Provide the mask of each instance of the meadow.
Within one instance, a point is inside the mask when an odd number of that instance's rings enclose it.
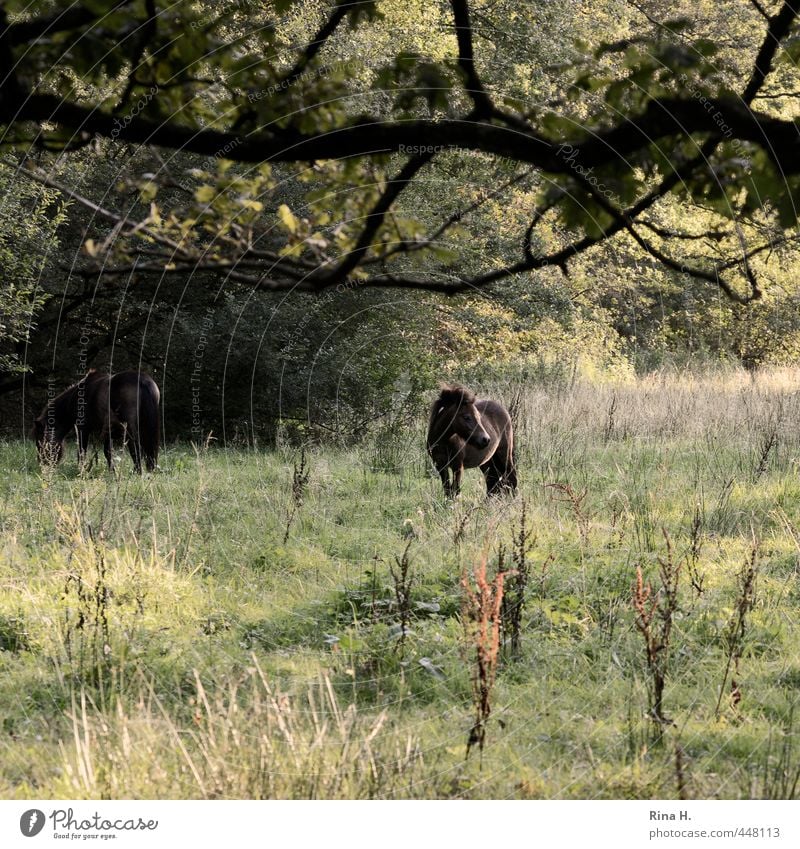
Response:
[[[176,444],[165,445],[157,474],[138,478],[125,456],[112,475],[99,462],[79,473],[73,445],[57,470],[40,473],[31,443],[0,443],[0,794],[2,798],[797,798],[800,793],[800,626],[800,372],[775,370],[754,375],[736,371],[695,377],[664,373],[629,383],[482,387],[511,405],[517,427],[520,490],[515,498],[486,498],[480,473],[466,472],[461,497],[447,503],[424,453],[424,422],[384,421],[357,446],[284,444],[269,450]],[[495,575],[505,570],[502,605]]]

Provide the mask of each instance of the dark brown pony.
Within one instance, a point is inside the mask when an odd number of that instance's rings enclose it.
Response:
[[[479,467],[484,474],[489,495],[517,489],[517,479],[513,453],[513,429],[509,413],[500,403],[490,400],[478,400],[471,391],[460,385],[445,385],[431,408],[427,440],[427,449],[441,478],[447,497],[459,493],[463,469]]]
[[[127,371],[110,375],[91,370],[84,378],[48,402],[39,416],[34,419],[34,431],[40,462],[59,463],[63,454],[63,441],[73,430],[77,436],[79,460],[83,464],[91,434],[97,434],[102,441],[109,468],[112,469],[112,439],[120,439],[126,443],[137,472],[141,473],[142,457],[149,472],[156,468],[159,445],[159,422],[158,409],[160,393],[155,381],[143,372]]]

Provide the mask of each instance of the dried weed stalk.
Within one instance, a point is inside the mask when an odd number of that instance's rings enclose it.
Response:
[[[287,518],[283,542],[285,545],[288,540],[290,533],[291,526],[300,508],[302,507],[310,476],[310,470],[307,465],[305,447],[301,449],[299,464],[296,460],[293,464],[292,491],[292,501]]]
[[[727,684],[730,676],[730,704],[737,711],[742,696],[738,680],[740,660],[743,654],[746,634],[746,621],[748,613],[753,609],[755,602],[755,587],[758,570],[759,542],[754,535],[751,548],[747,559],[737,577],[737,598],[733,614],[723,637],[726,653],[726,665],[715,710],[715,717],[719,718],[722,702]]]
[[[678,607],[678,591],[681,569],[683,561],[675,559],[670,538],[666,530],[662,529],[666,547],[666,557],[658,559],[659,566],[660,588],[654,593],[651,583],[644,583],[641,567],[637,565],[636,580],[633,586],[632,602],[635,613],[635,624],[644,641],[647,668],[650,674],[650,715],[660,725],[671,723],[663,712],[663,696],[669,668],[670,648],[673,624]]]
[[[471,669],[474,721],[469,733],[466,749],[466,758],[476,743],[481,753],[484,749],[487,725],[492,709],[492,695],[500,652],[501,614],[505,574],[500,563],[494,577],[490,579],[487,574],[487,558],[485,554],[473,568],[471,578],[465,567],[462,577],[462,616],[467,652],[472,654]]]
[[[396,569],[390,562],[389,569],[394,584],[395,598],[400,619],[400,633],[395,648],[403,658],[406,638],[409,631],[412,610],[411,605],[411,592],[414,578],[411,572],[411,560],[408,554],[413,540],[409,540],[401,556],[395,557]]]

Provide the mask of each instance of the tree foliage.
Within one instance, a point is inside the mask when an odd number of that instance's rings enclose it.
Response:
[[[341,358],[323,343],[335,323],[362,309],[379,340],[415,314],[413,356],[397,359],[381,380],[379,345],[360,362],[387,393],[413,361],[465,369],[473,362],[570,360],[577,338],[599,362],[651,364],[669,351],[731,356],[753,365],[796,356],[799,326],[794,273],[799,166],[795,150],[797,7],[790,2],[716,4],[661,0],[648,3],[443,2],[312,2],[234,3],[88,0],[82,3],[4,3],[0,52],[5,178],[30,191],[53,191],[74,210],[63,236],[71,254],[56,279],[6,312],[41,314],[36,347],[74,351],[80,331],[90,329],[89,360],[128,357],[165,374],[182,372],[174,355],[184,344],[187,363],[210,303],[217,312],[217,329],[254,376],[261,357],[278,373],[306,374],[310,351],[335,374],[354,339],[338,331]],[[297,357],[281,343],[309,310],[307,295],[325,298],[300,333],[310,347]],[[366,292],[405,289],[401,316]],[[329,409],[337,390],[330,380],[322,394]],[[246,320],[233,318],[232,305],[247,303]],[[16,357],[24,353],[24,337],[10,336]],[[425,292],[460,296],[445,304]],[[220,356],[219,380],[228,373]]]
[[[0,267],[3,277],[0,293],[0,372],[18,374],[26,369],[20,350],[35,330],[37,318],[46,297],[41,287],[42,278],[52,272],[54,254],[59,250],[58,229],[65,219],[65,209],[56,191],[23,181],[18,183],[7,169],[0,169]]]

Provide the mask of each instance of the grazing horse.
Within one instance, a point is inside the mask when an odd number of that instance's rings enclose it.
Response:
[[[485,476],[488,494],[493,495],[505,491],[516,491],[517,479],[513,453],[513,429],[509,413],[500,403],[490,400],[478,400],[471,391],[460,385],[445,385],[431,408],[427,440],[427,449],[440,476],[447,496],[453,496],[459,493],[463,469],[479,467]]]
[[[63,441],[73,429],[77,435],[79,461],[83,464],[91,434],[97,434],[102,441],[109,468],[112,469],[112,439],[122,439],[127,445],[137,473],[141,473],[143,457],[148,472],[156,468],[159,444],[159,423],[158,408],[160,397],[158,386],[152,378],[142,372],[126,371],[111,375],[90,370],[84,378],[48,402],[39,416],[34,419],[34,431],[40,463],[59,463],[63,454]]]

